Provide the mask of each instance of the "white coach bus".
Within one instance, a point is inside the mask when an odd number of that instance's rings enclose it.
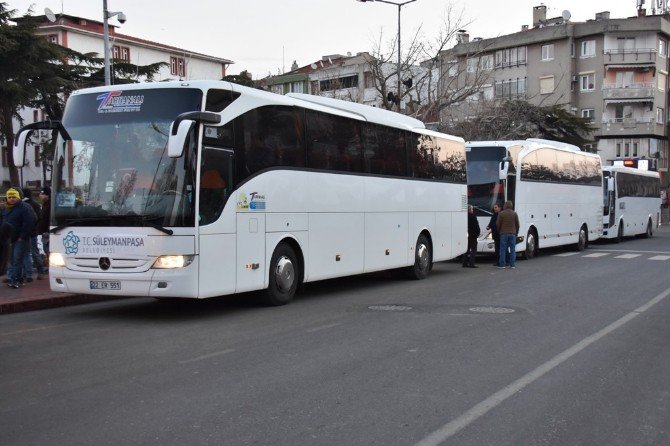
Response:
[[[603,185],[604,195],[603,220],[603,238],[610,239],[620,242],[623,237],[641,235],[651,238],[654,229],[660,225],[661,200],[660,193],[660,181],[658,172],[641,170],[622,166],[604,166],[603,171],[604,181]]]
[[[74,92],[68,100],[62,123],[47,122],[28,125],[19,131],[14,155],[18,165],[22,164],[28,130],[57,129],[59,134],[53,166],[50,284],[54,291],[141,296],[203,298],[266,288],[268,303],[278,305],[290,302],[299,283],[401,267],[416,280],[426,276],[434,263],[460,256],[467,249],[467,208],[464,140],[427,130],[419,120],[363,105],[305,95],[282,96],[225,82],[198,81],[140,84],[93,88]]]
[[[518,141],[483,141],[466,143],[468,182],[468,201],[474,208],[482,230],[488,225],[494,204],[498,203],[501,207],[505,201],[511,200],[519,217],[520,230],[516,249],[527,259],[537,255],[539,248],[574,244],[579,251],[585,249],[590,241],[602,236],[602,182],[601,161],[598,155],[580,151],[576,146],[548,140],[530,139]],[[478,252],[494,252],[494,243],[490,231],[483,230],[478,243]]]

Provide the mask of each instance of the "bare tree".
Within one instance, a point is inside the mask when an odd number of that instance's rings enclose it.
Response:
[[[374,43],[369,62],[370,68],[382,106],[387,109],[392,109],[394,103],[402,102],[406,103],[406,113],[411,115],[425,122],[437,120],[440,112],[451,105],[479,93],[488,80],[492,69],[492,60],[482,58],[486,51],[485,43],[469,44],[465,53],[456,53],[455,48],[450,48],[462,34],[462,29],[472,23],[465,19],[463,11],[449,2],[446,7],[438,34],[431,40],[424,37],[421,27],[416,31],[401,55],[400,74],[403,88],[397,92],[397,64],[393,62],[397,55],[397,39],[390,40],[384,48],[384,38],[381,32],[378,40]]]

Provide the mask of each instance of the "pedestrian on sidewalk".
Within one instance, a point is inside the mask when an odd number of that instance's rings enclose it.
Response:
[[[474,208],[470,205],[468,208],[468,245],[466,255],[465,253],[462,267],[477,268],[475,261],[477,249],[477,240],[481,232],[479,224],[474,212]]]
[[[49,241],[51,218],[50,219],[51,211],[51,199],[50,201],[51,190],[49,186],[44,186],[40,191],[39,197],[41,201],[41,211],[37,226],[37,232],[42,236],[42,245],[46,260],[45,269],[47,269],[49,256]]]
[[[11,229],[11,256],[8,271],[8,284],[10,288],[17,288],[22,285],[24,258],[31,234],[34,230],[35,226],[35,219],[34,212],[29,205],[21,201],[21,197],[19,191],[14,188],[9,188],[6,193],[6,199],[7,203],[5,209],[0,215],[0,227],[5,224],[9,225]]]
[[[494,242],[495,256],[495,261],[494,266],[499,266],[500,246],[500,235],[498,231],[496,223],[498,215],[501,209],[500,203],[495,203],[492,208],[493,212],[488,225],[487,225],[486,229],[490,231]]]
[[[28,188],[23,188],[23,202],[29,205],[35,214],[35,224],[31,233],[24,259],[24,264],[25,282],[33,282],[33,264],[37,270],[38,275],[37,278],[42,279],[45,274],[43,260],[39,252],[37,236],[38,235],[37,228],[39,216],[41,215],[41,206],[32,197],[32,190]]]
[[[504,203],[503,209],[498,215],[496,224],[500,237],[499,268],[504,268],[508,251],[509,253],[509,261],[511,269],[515,269],[516,251],[516,240],[520,227],[517,213],[513,209],[513,204],[511,200]]]

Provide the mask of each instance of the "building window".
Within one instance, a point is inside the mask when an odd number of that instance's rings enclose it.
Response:
[[[595,73],[586,73],[588,74],[584,74],[580,75],[580,91],[584,92],[585,91],[593,91],[595,88]]]
[[[638,148],[639,144],[637,142],[633,142],[632,145],[632,157],[637,157],[638,155]]]
[[[629,157],[630,155],[630,144],[629,142],[625,142],[624,145],[624,157]]]
[[[48,42],[54,44],[59,44],[58,38],[58,34],[50,34],[45,36]]]
[[[310,81],[311,89],[310,94],[317,94],[320,92],[319,87],[319,81],[314,80],[316,81]]]
[[[495,68],[501,68],[520,65],[525,65],[527,61],[527,51],[526,47],[515,47],[496,51],[495,58]]]
[[[666,91],[667,87],[667,73],[659,70],[658,75],[657,88],[662,91]]]
[[[493,69],[494,57],[491,53],[490,55],[485,55],[481,57],[481,69],[484,70],[489,71]]]
[[[554,59],[554,44],[549,44],[545,45],[542,45],[541,50],[541,60],[544,61],[549,61]]]
[[[586,41],[581,42],[581,57],[584,58],[591,57],[595,57],[596,48],[595,41],[596,40],[590,40]]]
[[[179,76],[181,78],[185,77],[185,60],[180,57],[170,57],[171,75]]]
[[[475,73],[479,64],[479,58],[468,58],[466,62],[467,62],[467,72],[470,73]]]
[[[659,124],[663,124],[664,122],[664,109],[660,107],[657,107],[656,112],[656,122]]]
[[[573,43],[575,42],[571,43],[571,47],[570,49],[571,53],[571,57],[574,58],[575,56],[576,51],[575,50],[575,43]]]
[[[589,122],[593,122],[595,117],[595,113],[594,109],[582,109],[581,112],[581,117],[588,120]]]
[[[33,110],[33,122],[38,122],[39,118],[39,110]]]
[[[659,39],[658,52],[660,57],[661,57],[665,58],[667,55],[667,41],[663,39]]]
[[[623,145],[619,142],[618,142],[616,144],[615,142],[616,153],[615,155],[617,159],[621,157],[621,145]]]
[[[633,37],[621,37],[617,38],[617,48],[620,52],[624,52],[627,50],[631,50],[635,49],[635,38]]]
[[[320,91],[333,91],[341,89],[354,88],[358,87],[358,75],[351,75],[333,79],[331,79],[320,81]]]
[[[299,93],[304,93],[303,82],[301,81],[298,82],[291,82],[290,85],[290,92]]]
[[[34,163],[35,167],[39,167],[41,162],[40,155],[40,146],[38,145],[34,147],[35,162]]]
[[[283,87],[283,85],[281,84],[276,84],[271,86],[270,87],[270,91],[273,93],[281,95],[284,94]]]
[[[555,87],[554,86],[554,76],[546,76],[540,78],[540,94],[548,94],[553,93]]]
[[[364,75],[365,88],[375,88],[376,85],[375,78],[372,72],[365,72]]]
[[[495,98],[510,98],[525,97],[526,91],[526,78],[519,78],[505,81],[496,82],[494,88],[491,92],[495,95]]]

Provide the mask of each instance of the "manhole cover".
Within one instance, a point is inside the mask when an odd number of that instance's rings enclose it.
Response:
[[[480,307],[475,307],[469,308],[469,311],[477,313],[481,313],[500,314],[514,313],[515,311],[514,309],[501,307],[485,306]]]
[[[405,311],[412,310],[412,307],[408,306],[400,305],[373,305],[368,307],[368,309],[376,311]]]

